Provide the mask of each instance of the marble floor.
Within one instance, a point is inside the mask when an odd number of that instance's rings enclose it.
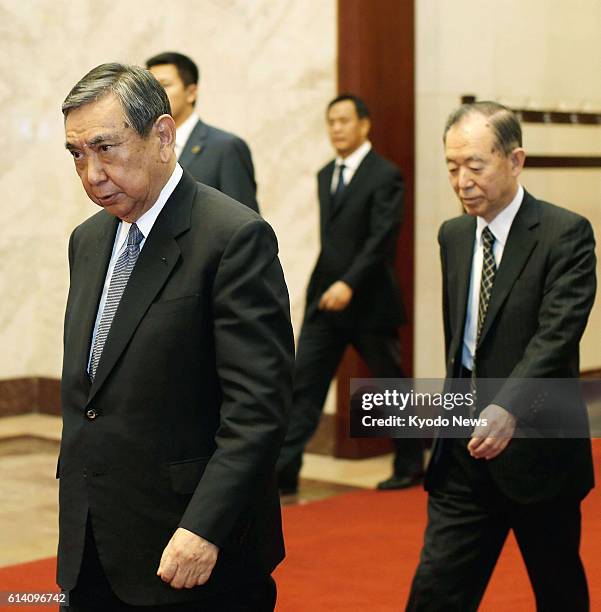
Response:
[[[61,429],[60,418],[36,414],[0,418],[0,567],[30,561],[55,555],[57,542],[57,508],[58,482],[55,477],[56,462]],[[298,495],[281,498],[284,504],[305,503],[360,488],[373,488],[377,482],[390,476],[391,455],[362,460],[346,460],[307,454]]]

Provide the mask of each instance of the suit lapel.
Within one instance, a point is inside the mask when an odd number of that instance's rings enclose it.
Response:
[[[81,265],[77,267],[79,277],[73,280],[72,285],[81,288],[73,297],[71,307],[76,313],[71,319],[71,325],[72,331],[69,336],[77,343],[73,349],[65,352],[76,356],[77,363],[81,364],[82,376],[87,379],[86,371],[91,345],[92,334],[100,300],[113,247],[119,220],[106,213],[98,216],[100,226],[97,239],[83,245]]]
[[[182,179],[160,213],[146,241],[129,279],[110,329],[90,392],[88,403],[93,398],[115,365],[152,302],[169,277],[180,256],[180,248],[176,238],[190,227],[191,208],[195,191],[195,184],[192,178],[184,172]]]
[[[331,206],[331,210],[330,219],[335,217],[344,207],[345,202],[349,199],[356,190],[358,185],[360,185],[368,179],[369,173],[369,169],[375,157],[373,149],[370,150],[365,157],[364,157],[351,179],[351,180],[337,199],[335,205]]]
[[[455,309],[455,320],[460,327],[453,333],[453,337],[463,341],[463,328],[465,321],[470,283],[474,248],[474,244],[476,228],[476,219],[472,217],[465,217],[466,225],[463,236],[458,242],[455,253],[455,269],[457,272],[456,279],[451,279],[451,284],[454,285],[454,294],[452,303]],[[452,348],[453,354],[458,350],[458,346]]]
[[[179,160],[180,165],[186,167],[199,155],[203,152],[208,135],[208,130],[206,125],[199,119],[196,125],[192,131],[185,145]]]
[[[319,176],[318,187],[318,192],[320,205],[321,229],[325,228],[332,212],[332,203],[331,184],[335,166],[335,162],[333,161],[326,166],[324,170]]]
[[[480,336],[479,346],[483,342],[495,318],[538,241],[532,230],[539,223],[538,212],[534,198],[525,192],[523,202],[512,224],[503,253],[502,259],[496,274],[484,323]]]

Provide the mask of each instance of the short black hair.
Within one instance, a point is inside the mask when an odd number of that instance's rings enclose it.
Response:
[[[444,129],[443,142],[446,142],[446,137],[447,133],[451,127],[459,123],[466,117],[473,114],[479,114],[489,119],[491,128],[495,138],[495,146],[499,152],[506,156],[510,155],[513,150],[518,147],[522,147],[522,132],[520,123],[518,118],[512,110],[501,104],[493,101],[477,101],[463,104],[449,115]]]
[[[340,102],[345,101],[349,101],[353,102],[358,116],[361,119],[370,117],[369,111],[364,101],[356,95],[348,93],[341,93],[329,103],[327,107],[328,112],[332,106]]]
[[[199,70],[196,64],[188,57],[182,54],[175,52],[164,52],[149,58],[146,62],[146,68],[149,69],[154,66],[161,65],[170,64],[175,66],[179,76],[185,87],[194,84],[198,84],[199,80]]]

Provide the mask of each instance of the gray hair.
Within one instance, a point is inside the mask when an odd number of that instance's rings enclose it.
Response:
[[[495,137],[495,146],[503,155],[507,156],[517,147],[522,147],[522,131],[518,118],[512,110],[496,102],[490,101],[478,101],[464,104],[450,114],[445,125],[443,137],[443,142],[446,142],[447,133],[451,127],[459,123],[468,115],[477,114],[481,115],[489,119],[492,131]]]
[[[65,119],[70,111],[96,101],[112,93],[119,100],[126,119],[130,126],[144,139],[149,134],[157,118],[164,114],[171,114],[170,104],[166,92],[156,79],[149,71],[136,66],[114,63],[107,63],[98,66],[82,77],[69,93],[62,105],[62,111]]]

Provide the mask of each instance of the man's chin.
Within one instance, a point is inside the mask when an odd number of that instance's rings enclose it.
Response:
[[[117,202],[103,202],[95,198],[95,203],[108,213],[122,220],[130,213],[130,209],[121,205]]]
[[[462,206],[466,214],[473,216],[477,216],[480,208],[480,200],[462,200]]]

